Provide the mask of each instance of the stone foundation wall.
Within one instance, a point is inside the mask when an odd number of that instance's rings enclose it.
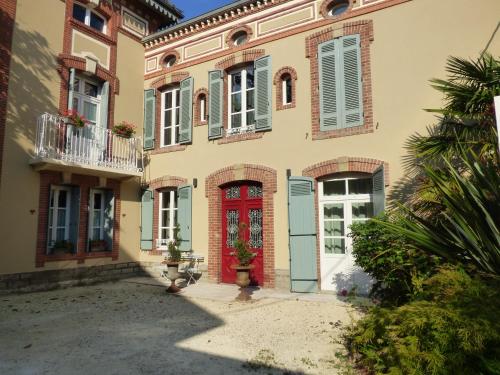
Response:
[[[290,291],[290,273],[288,269],[276,269],[275,272],[275,288],[278,289]]]

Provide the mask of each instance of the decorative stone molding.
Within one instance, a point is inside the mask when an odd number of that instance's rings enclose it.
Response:
[[[245,164],[238,164],[221,169],[209,175],[205,181],[205,194],[209,202],[209,215],[208,219],[210,224],[208,251],[208,272],[209,278],[220,283],[221,277],[221,253],[222,249],[221,236],[222,231],[221,202],[221,187],[226,184],[238,181],[252,181],[261,182],[263,189],[263,250],[264,272],[264,287],[274,287],[275,283],[274,256],[275,256],[274,241],[274,194],[277,190],[277,172],[273,169],[259,165]]]
[[[274,82],[276,94],[276,110],[282,110],[296,107],[296,86],[297,74],[294,68],[289,66],[285,66],[276,73],[274,77]],[[284,96],[282,81],[286,75],[290,75],[292,82],[292,102],[287,104],[283,104],[283,94]]]

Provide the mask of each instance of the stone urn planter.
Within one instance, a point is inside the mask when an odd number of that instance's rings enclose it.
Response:
[[[247,301],[251,299],[251,297],[246,289],[250,283],[250,271],[256,267],[252,264],[248,265],[243,265],[235,264],[230,267],[236,271],[236,283],[240,288],[240,292],[236,299],[236,300],[241,301]]]
[[[178,270],[179,262],[169,261],[167,260],[162,263],[167,265],[167,277],[171,282],[170,286],[166,289],[167,293],[171,293],[174,294],[180,292],[181,290],[175,283],[175,282],[179,277],[180,276]]]

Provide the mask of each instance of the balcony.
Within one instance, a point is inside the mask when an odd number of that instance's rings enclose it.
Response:
[[[45,113],[38,118],[35,151],[35,155],[29,162],[37,171],[49,170],[98,176],[102,177],[123,179],[142,176],[142,138],[125,138],[114,134],[111,130],[89,125],[82,128],[67,124],[64,117]]]

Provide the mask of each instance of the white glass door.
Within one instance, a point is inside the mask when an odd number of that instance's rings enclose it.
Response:
[[[48,228],[48,245],[49,249],[54,247],[58,242],[61,246],[63,241],[69,241],[70,204],[70,189],[66,187],[52,186],[50,194]]]

